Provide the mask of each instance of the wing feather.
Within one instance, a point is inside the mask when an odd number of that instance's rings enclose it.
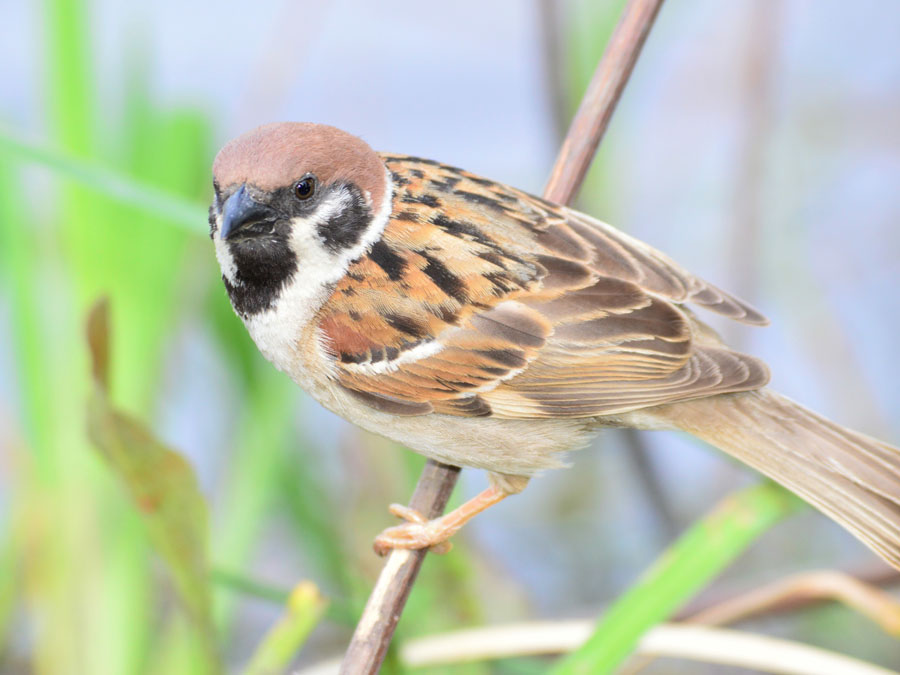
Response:
[[[693,303],[747,324],[767,323],[755,309],[686,271],[653,248],[583,214],[441,164],[412,158],[383,156],[397,181],[393,215],[379,244],[353,265],[318,315],[320,331],[333,356],[338,384],[372,407],[399,415],[441,414],[519,418],[602,416],[680,400],[758,388],[768,381],[768,371],[760,360],[724,348],[682,304]]]

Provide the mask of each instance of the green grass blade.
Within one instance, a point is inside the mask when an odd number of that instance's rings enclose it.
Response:
[[[244,675],[276,675],[286,672],[289,664],[302,647],[311,632],[323,616],[328,603],[312,582],[300,582],[292,592],[287,604],[286,612],[268,632],[256,650]]]
[[[22,163],[36,164],[52,171],[58,175],[120,202],[164,218],[166,223],[170,223],[198,235],[206,235],[204,225],[207,220],[207,207],[128,176],[119,171],[113,170],[94,161],[82,159],[66,152],[50,148],[22,138],[9,130],[0,128],[0,152],[12,160]]]
[[[645,631],[665,619],[722,571],[759,536],[782,519],[798,510],[804,503],[775,483],[765,482],[728,497],[703,519],[691,527],[645,574],[643,578],[623,595],[607,612],[588,641],[558,665],[552,673],[559,675],[610,673],[630,654]]]
[[[96,89],[90,69],[89,43],[91,35],[86,1],[80,0],[45,0],[45,26],[47,34],[48,87],[50,95],[47,108],[51,128],[63,146],[80,155],[91,151],[93,133],[92,122]]]
[[[150,569],[142,560],[143,541],[134,518],[117,508],[120,497],[104,479],[90,455],[84,432],[85,363],[77,296],[78,280],[70,268],[68,254],[75,232],[94,227],[99,221],[91,196],[66,184],[42,205],[54,212],[46,223],[22,200],[28,193],[16,192],[23,218],[12,225],[30,239],[35,256],[30,270],[16,281],[35,295],[38,341],[25,347],[36,367],[23,367],[23,390],[45,394],[26,413],[40,431],[34,436],[40,482],[33,481],[26,490],[26,523],[37,516],[46,526],[30,532],[22,568],[30,621],[41,629],[34,632],[29,668],[37,673],[134,673],[151,631],[145,623]],[[45,33],[42,78],[48,136],[53,145],[81,158],[93,152],[99,121],[95,118],[97,89],[92,70],[89,0],[44,0],[42,16]],[[112,541],[117,555],[110,555]]]
[[[125,406],[143,418],[157,397],[161,359],[177,313],[185,311],[185,297],[178,283],[186,248],[204,231],[205,211],[201,205],[208,193],[208,124],[194,113],[163,113],[145,96],[118,118],[109,113],[118,106],[101,105],[93,67],[90,0],[43,0],[44,59],[47,144],[58,153],[8,132],[0,137],[0,161],[6,165],[34,164],[63,179],[45,206],[54,213],[45,223],[21,199],[27,192],[7,190],[22,214],[5,228],[4,239],[27,243],[27,248],[11,247],[9,257],[24,259],[14,271],[13,312],[33,322],[13,321],[16,343],[24,353],[18,364],[34,451],[41,490],[27,489],[26,520],[47,524],[28,535],[27,559],[22,562],[28,618],[36,627],[29,668],[37,673],[145,673],[147,662],[166,650],[159,626],[156,577],[153,573],[146,530],[93,454],[84,433],[84,404],[90,384],[82,348],[81,310],[100,293],[111,293],[117,310],[115,335],[123,340],[113,355],[112,384],[118,408]],[[188,666],[206,658],[194,648],[166,654],[167,672],[198,672]],[[194,633],[176,621],[171,644],[201,644]],[[126,68],[123,76],[139,90],[149,91],[148,83]]]

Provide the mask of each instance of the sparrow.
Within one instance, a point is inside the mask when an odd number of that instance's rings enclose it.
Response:
[[[653,248],[588,215],[437,161],[374,151],[361,139],[328,125],[287,122],[261,126],[227,143],[214,159],[210,231],[228,297],[261,353],[326,408],[365,429],[394,440],[436,461],[489,471],[489,488],[445,516],[430,521],[401,505],[390,509],[408,522],[386,529],[376,540],[375,549],[439,547],[471,517],[525,487],[535,473],[564,465],[563,453],[584,446],[597,431],[608,426],[687,431],[730,454],[796,493],[846,528],[896,568],[900,566],[900,450],[836,424],[765,387],[770,374],[762,360],[730,349],[693,311],[698,307],[746,324],[763,325],[768,321],[753,307],[692,274]]]

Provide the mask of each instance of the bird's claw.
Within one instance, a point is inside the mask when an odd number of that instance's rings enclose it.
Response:
[[[418,511],[402,504],[396,503],[391,503],[388,508],[389,513],[394,516],[412,523],[424,524],[428,522],[426,518]]]
[[[407,521],[406,523],[388,528],[375,538],[373,547],[378,556],[384,556],[394,549],[429,549],[431,553],[444,554],[451,550],[452,544],[446,539],[453,534],[443,524],[441,519],[428,520],[417,511],[406,506],[398,504],[392,504],[389,508],[390,513]]]

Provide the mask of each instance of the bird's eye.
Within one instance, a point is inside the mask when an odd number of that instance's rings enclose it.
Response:
[[[294,195],[297,199],[302,201],[310,198],[314,194],[316,185],[315,176],[307,175],[295,183],[294,188]]]

